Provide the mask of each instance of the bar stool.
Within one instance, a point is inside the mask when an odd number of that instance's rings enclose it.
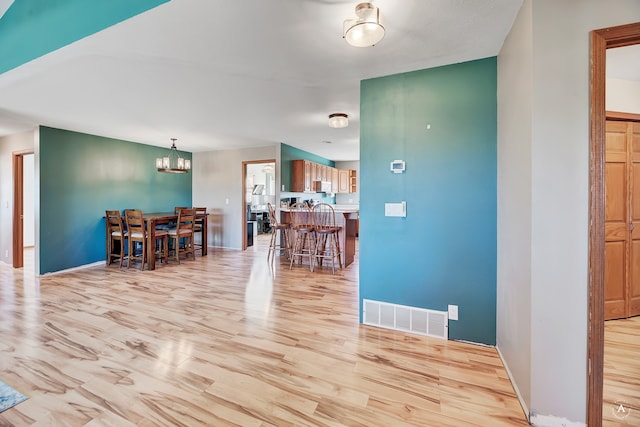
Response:
[[[313,223],[311,217],[311,211],[306,203],[296,203],[291,206],[290,211],[292,226],[295,235],[294,239],[293,248],[291,253],[290,268],[291,269],[297,256],[301,265],[304,257],[308,257],[310,271],[313,271],[313,267],[315,246],[315,237]]]
[[[329,204],[323,203],[319,203],[312,208],[313,227],[316,239],[314,258],[318,266],[322,266],[325,259],[331,260],[332,274],[335,274],[335,261],[337,257],[339,269],[342,269],[342,253],[338,235],[341,229],[341,226],[336,225],[335,214],[333,207]]]
[[[123,267],[123,261],[125,257],[125,242],[128,238],[128,234],[123,225],[122,217],[119,210],[106,210],[107,238],[107,265],[110,265],[114,258],[119,259],[119,267]],[[119,251],[116,251],[116,243],[119,247]]]
[[[271,236],[267,258],[274,262],[276,250],[280,255],[283,251],[287,258],[291,258],[291,248],[289,232],[291,228],[290,223],[282,223],[277,220],[275,208],[268,202],[269,221],[272,235]]]

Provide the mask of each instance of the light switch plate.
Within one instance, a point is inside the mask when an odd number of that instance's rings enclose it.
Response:
[[[385,203],[385,216],[390,217],[406,217],[406,202],[405,201],[398,203]]]

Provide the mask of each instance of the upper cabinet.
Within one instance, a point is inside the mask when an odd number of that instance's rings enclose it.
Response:
[[[292,163],[292,177],[291,190],[289,191],[296,192],[312,192],[312,162],[304,160],[294,160]],[[313,174],[315,174],[315,168],[313,168]]]
[[[346,170],[338,170],[338,193],[348,193],[350,189],[350,183],[349,170],[344,169]]]
[[[357,190],[357,181],[356,170],[350,169],[342,169],[338,171],[338,193],[355,193]]]
[[[319,181],[331,184],[331,192],[336,193],[348,193],[356,191],[356,170],[339,170],[329,166],[319,164],[306,160],[292,160],[292,175],[291,192],[315,192],[314,181]]]
[[[331,168],[331,174],[332,192],[334,193],[338,193],[339,191],[339,170],[335,168]]]
[[[349,170],[349,193],[353,193],[357,192],[357,183],[356,170]]]

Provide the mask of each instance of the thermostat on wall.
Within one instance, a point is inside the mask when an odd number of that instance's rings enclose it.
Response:
[[[403,173],[405,170],[406,166],[405,161],[401,160],[395,160],[390,163],[390,170],[394,173],[398,173],[396,174]]]

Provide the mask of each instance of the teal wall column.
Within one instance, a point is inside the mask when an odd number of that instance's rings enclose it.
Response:
[[[154,159],[167,153],[169,149],[46,127],[40,127],[40,147],[38,152],[40,176],[40,274],[62,270],[93,263],[105,259],[106,249],[105,210],[140,209],[144,212],[160,212],[173,211],[175,206],[192,206],[192,174],[169,174],[157,172]],[[191,160],[191,153],[180,152],[183,157]]]
[[[481,60],[361,81],[361,143],[360,264],[360,298],[444,311],[450,303],[459,306],[459,320],[449,322],[449,338],[494,345],[496,331],[497,89],[496,57]],[[407,217],[385,217],[385,202],[407,202]],[[406,173],[396,175],[390,171],[390,161],[406,160]]]

